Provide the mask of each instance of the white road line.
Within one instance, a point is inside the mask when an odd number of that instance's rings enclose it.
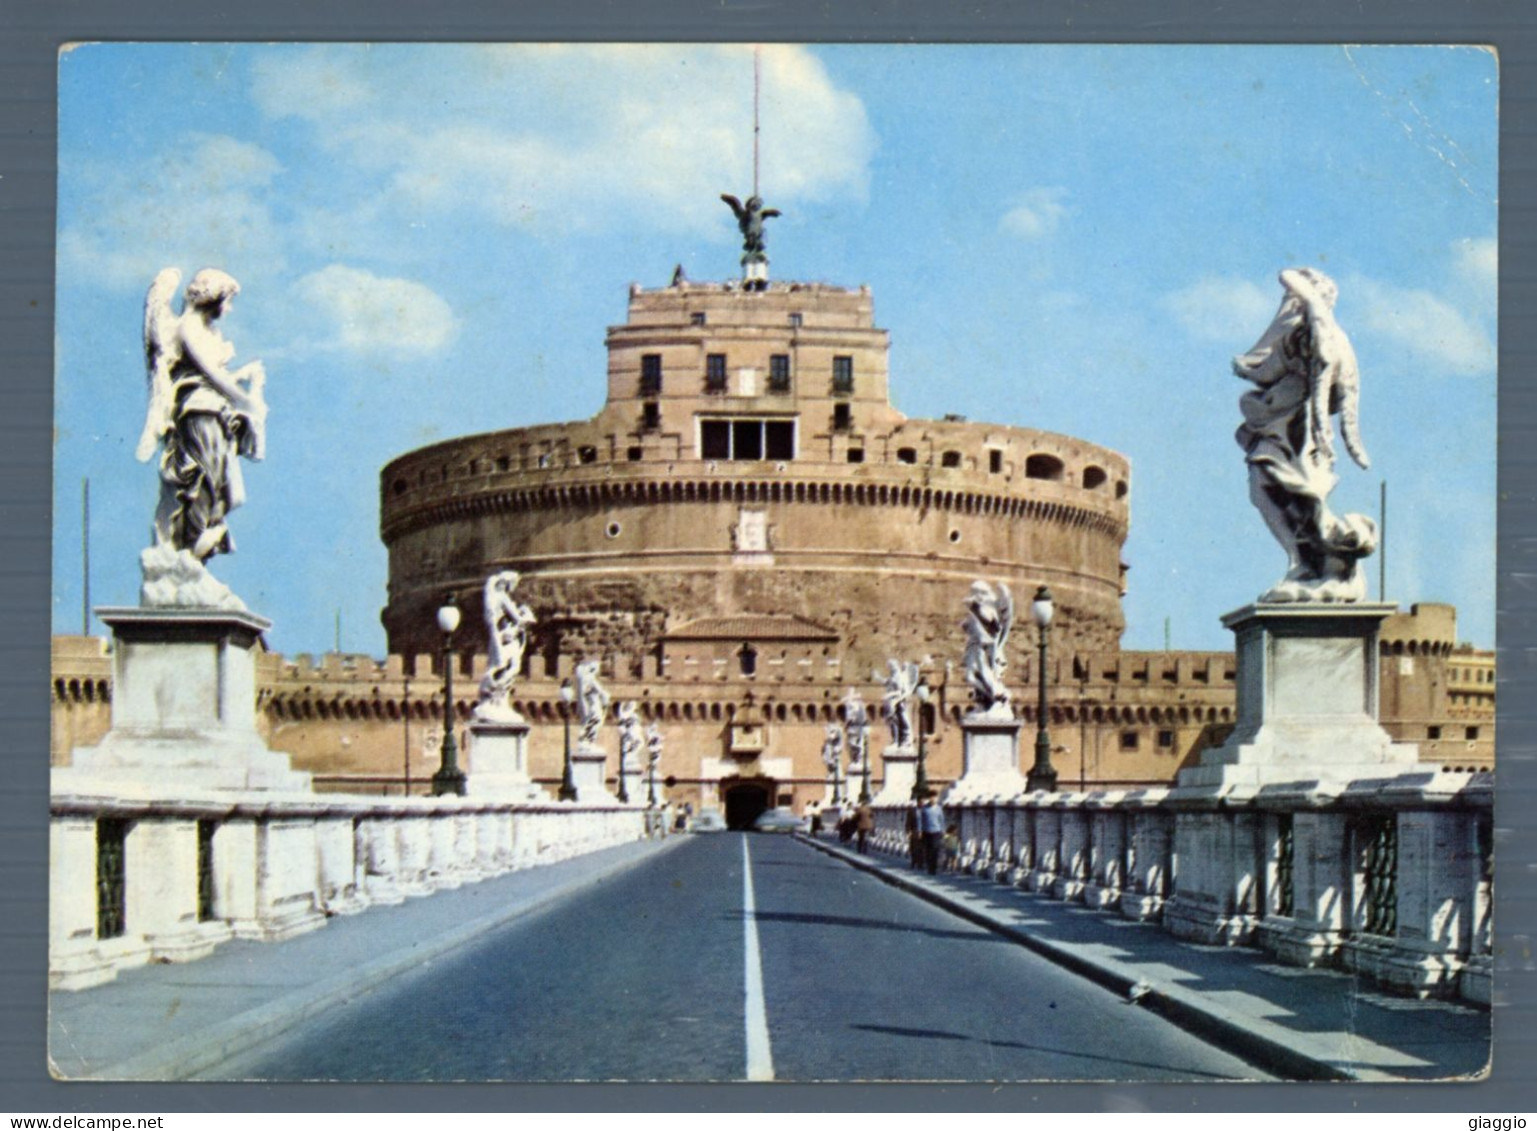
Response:
[[[748,1081],[773,1081],[774,1073],[763,990],[763,982],[750,855],[747,836],[743,836],[745,999],[746,1076]]]

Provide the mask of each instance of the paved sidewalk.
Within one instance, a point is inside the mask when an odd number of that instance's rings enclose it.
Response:
[[[383,981],[465,944],[471,939],[587,886],[601,883],[687,839],[671,835],[662,841],[637,841],[557,863],[521,871],[348,916],[336,916],[319,929],[280,943],[233,941],[223,944],[210,957],[186,964],[156,964],[123,972],[112,982],[84,991],[50,993],[49,1052],[51,1074],[64,1079],[141,1080],[183,1079],[251,1047],[316,1014],[377,987]]]
[[[1046,898],[997,882],[960,874],[931,876],[909,869],[906,859],[875,853],[862,857],[831,840],[804,838],[808,843],[932,903],[1027,946],[1062,965],[1169,1017],[1181,1026],[1282,1077],[1365,1081],[1475,1079],[1487,1072],[1492,1021],[1488,1012],[1465,1004],[1392,996],[1344,971],[1291,967],[1256,949],[1209,946],[1181,941],[1157,926]]]

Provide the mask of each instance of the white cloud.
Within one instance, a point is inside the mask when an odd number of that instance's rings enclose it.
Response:
[[[334,263],[297,281],[294,295],[306,307],[306,325],[318,328],[319,340],[312,347],[370,354],[397,353],[417,356],[439,352],[452,340],[458,325],[449,304],[427,286],[412,280],[380,277],[363,270]]]
[[[265,202],[266,190],[281,171],[280,163],[267,150],[229,137],[191,133],[179,138],[140,167],[87,167],[61,170],[61,182],[70,183],[79,200],[72,200],[59,239],[60,265],[108,287],[145,287],[160,268],[176,265],[189,274],[203,266],[218,266],[238,276],[257,265],[279,267],[277,227]]]
[[[1498,258],[1498,244],[1494,238],[1470,239],[1457,240],[1452,246],[1455,268],[1461,277],[1477,286],[1493,290],[1497,282]]]
[[[1237,353],[1260,336],[1268,326],[1280,304],[1280,289],[1267,291],[1249,280],[1229,277],[1207,277],[1161,298],[1158,303],[1193,337],[1202,340],[1228,342]]]
[[[296,117],[312,125],[317,139],[410,209],[473,210],[505,224],[598,229],[633,226],[638,219],[668,229],[730,230],[731,215],[716,199],[723,190],[746,196],[752,179],[752,54],[747,46],[501,45],[462,47],[411,57],[401,48],[316,47],[264,57],[253,71],[253,94],[259,108],[271,118]],[[769,46],[762,50],[761,191],[772,206],[865,195],[875,141],[860,99],[836,87],[819,60],[801,47]]]
[[[1426,290],[1403,288],[1360,277],[1342,289],[1340,316],[1348,333],[1355,327],[1383,338],[1402,349],[1431,375],[1465,376],[1493,372],[1496,364],[1495,346],[1485,330],[1441,296]]]
[[[1000,228],[1005,232],[1024,239],[1036,239],[1053,233],[1069,212],[1063,201],[1067,192],[1063,188],[1043,188],[1031,189],[1018,198],[1018,202],[1000,219]]]

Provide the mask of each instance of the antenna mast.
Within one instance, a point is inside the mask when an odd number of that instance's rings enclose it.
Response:
[[[761,77],[761,45],[755,45],[754,50],[753,125],[753,196],[759,195],[759,110]]]

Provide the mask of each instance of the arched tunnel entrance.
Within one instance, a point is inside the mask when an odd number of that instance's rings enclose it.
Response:
[[[758,816],[772,805],[775,784],[770,778],[723,779],[719,786],[725,809],[725,818],[728,828],[735,830],[749,830]]]

